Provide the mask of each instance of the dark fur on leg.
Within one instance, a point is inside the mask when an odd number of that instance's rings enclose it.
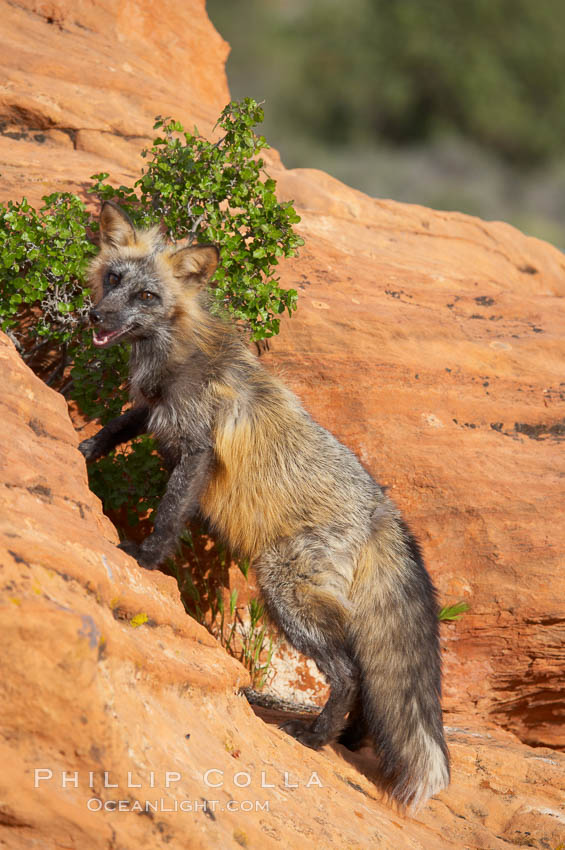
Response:
[[[158,507],[153,531],[139,546],[126,540],[119,547],[133,555],[142,567],[152,569],[159,565],[173,550],[185,524],[197,512],[201,491],[208,479],[212,456],[210,448],[193,453],[186,452],[182,454],[169,479],[166,492]]]
[[[94,436],[81,442],[78,447],[88,463],[104,456],[118,445],[128,441],[141,434],[146,432],[149,412],[148,407],[134,407],[112,420]]]
[[[356,695],[358,687],[354,678],[346,675],[339,680],[334,671],[334,683],[331,687],[330,695],[322,711],[314,721],[290,720],[282,724],[280,728],[310,748],[317,749],[336,739],[345,722],[345,716]]]
[[[351,751],[357,751],[368,737],[369,733],[365,718],[360,693],[357,698],[351,710],[347,719],[347,723],[338,739],[338,743],[342,745]]]

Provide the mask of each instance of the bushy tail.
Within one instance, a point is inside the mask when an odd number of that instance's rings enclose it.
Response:
[[[374,742],[384,786],[388,793],[402,805],[415,809],[448,785],[450,776],[448,754],[444,737],[440,702],[441,678],[436,594],[434,587],[425,567],[417,544],[394,510],[392,509],[374,520],[374,533],[359,562],[351,597],[354,613],[351,631],[351,649],[361,673],[361,698],[365,725]]]

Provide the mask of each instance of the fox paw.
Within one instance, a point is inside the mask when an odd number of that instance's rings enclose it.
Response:
[[[138,563],[142,567],[150,570],[159,568],[153,557],[144,551],[144,546],[131,541],[126,540],[119,544],[118,548],[133,557]]]
[[[312,721],[294,720],[288,720],[279,727],[283,731],[295,738],[304,745],[314,749],[318,749],[326,743],[319,734],[312,729]]]
[[[139,544],[128,540],[123,540],[118,546],[119,549],[125,552],[137,560],[140,553],[140,548]]]
[[[78,448],[85,458],[87,462],[95,460],[100,456],[97,444],[96,437],[91,437],[91,438],[84,440],[79,444]]]

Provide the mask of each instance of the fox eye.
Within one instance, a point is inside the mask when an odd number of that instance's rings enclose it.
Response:
[[[142,291],[139,295],[139,297],[142,301],[149,302],[155,299],[155,295],[149,291]]]
[[[113,287],[119,284],[121,279],[121,275],[110,271],[107,276],[107,283]]]

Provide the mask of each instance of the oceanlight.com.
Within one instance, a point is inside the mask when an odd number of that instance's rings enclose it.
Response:
[[[202,780],[207,795],[207,789],[226,789],[226,800],[208,799],[202,796],[198,800],[185,795],[183,776],[179,771],[165,771],[159,774],[151,770],[144,782],[128,770],[126,782],[118,783],[109,771],[96,772],[92,771],[85,772],[64,770],[54,771],[49,768],[35,768],[34,773],[34,788],[40,789],[46,784],[57,784],[63,789],[84,789],[86,793],[86,807],[93,812],[158,812],[213,813],[218,811],[237,812],[269,812],[269,800],[257,799],[236,800],[230,797],[229,786],[234,789],[255,788],[265,789],[284,788],[323,788],[322,783],[314,770],[305,780],[286,772],[277,777],[271,776],[263,769],[256,778],[252,773],[243,770],[227,775],[222,769],[210,768],[199,777],[191,776],[192,787],[195,779]],[[140,789],[167,789],[170,793],[166,797],[154,792],[147,794],[148,799],[141,800]],[[136,794],[125,793],[125,789]],[[111,793],[102,793],[102,789]]]
[[[231,800],[224,801],[203,799],[199,800],[164,798],[148,800],[119,800],[115,799],[103,800],[97,797],[88,798],[86,805],[89,811],[98,812],[103,810],[107,812],[156,812],[160,813],[175,812],[195,813],[200,811],[206,813],[225,812],[269,812],[270,800],[245,800],[241,801]]]

